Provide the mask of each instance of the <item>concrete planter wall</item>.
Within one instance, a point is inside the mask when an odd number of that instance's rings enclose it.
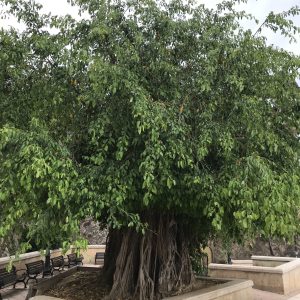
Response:
[[[252,291],[253,282],[250,280],[229,280],[228,282],[219,284],[211,287],[198,290],[192,292],[177,296],[173,297],[165,298],[162,300],[242,300],[240,299],[247,300],[253,300],[253,289]],[[217,280],[224,281],[224,279],[214,279],[213,280]],[[206,280],[212,280],[211,278],[206,277]]]
[[[43,255],[38,251],[34,251],[36,252],[25,253],[27,254],[21,254],[17,260],[13,263],[17,269],[17,270],[22,269],[26,269],[26,268],[25,264],[31,262],[37,261],[42,259],[43,261],[44,259],[44,255]],[[83,264],[94,264],[94,261],[96,252],[105,252],[105,245],[89,245],[87,249],[87,250],[81,252],[84,258],[83,262],[85,263]],[[0,269],[5,267],[13,257],[2,257],[4,258],[0,258]],[[52,250],[51,253],[51,257],[56,257],[62,255],[62,249],[58,249],[56,250]],[[75,251],[75,248],[71,248],[66,254],[68,254]]]
[[[250,265],[248,260],[246,265],[238,261],[234,261],[234,264],[230,265],[214,264],[209,264],[209,275],[213,277],[226,278],[240,278],[253,280],[255,288],[281,294],[289,294],[300,289],[300,281],[296,279],[300,277],[300,259],[295,258],[252,256],[252,265]]]
[[[162,299],[165,300],[241,300],[239,299],[248,300],[252,300],[253,298],[252,290],[253,282],[249,280],[227,280],[224,284],[224,279],[213,278],[203,277],[199,277],[199,279],[209,281],[213,280],[216,285],[211,286],[207,288],[200,289],[192,292],[177,296]],[[92,267],[81,266],[77,266],[72,268],[67,271],[51,277],[31,286],[27,299],[34,300],[43,299],[42,296],[46,290],[48,290],[53,287],[64,278],[68,277],[78,271],[98,271],[98,268]]]
[[[37,296],[43,295],[45,291],[46,291],[53,287],[62,280],[62,279],[72,275],[78,271],[90,271],[88,272],[95,271],[99,271],[100,266],[86,267],[88,266],[75,266],[63,272],[49,278],[45,278],[43,279],[39,282],[31,285],[26,300],[28,299],[32,299],[32,297]]]
[[[272,267],[276,267],[292,261],[295,260],[297,260],[297,258],[291,257],[279,257],[261,256],[252,256],[251,259],[254,267],[255,266]]]

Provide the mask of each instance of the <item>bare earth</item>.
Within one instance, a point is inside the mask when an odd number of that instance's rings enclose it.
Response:
[[[45,293],[47,294],[45,295],[62,298],[68,300],[83,300],[81,299],[90,300],[101,300],[108,293],[109,289],[106,285],[102,283],[101,278],[101,271],[97,272],[77,272],[74,274],[65,278],[54,288]]]

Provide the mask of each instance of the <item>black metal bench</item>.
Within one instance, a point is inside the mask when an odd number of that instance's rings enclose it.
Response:
[[[72,253],[67,255],[68,261],[68,267],[70,268],[71,266],[75,266],[79,264],[83,265],[83,258],[84,257],[80,256],[78,258],[77,253]]]
[[[65,262],[64,257],[62,255],[57,257],[51,258],[52,275],[54,271],[56,271],[60,272],[64,270]]]
[[[51,267],[48,269],[45,268],[45,264],[43,260],[38,260],[40,261],[37,261],[29,263],[26,264],[27,272],[28,280],[27,278],[26,285],[30,279],[34,279],[37,283],[37,277],[41,274],[43,279],[46,275],[52,275],[52,271]]]
[[[97,264],[97,260],[102,260],[100,261],[104,262],[104,257],[105,253],[101,252],[97,252],[95,256],[95,266]]]
[[[27,271],[22,269],[17,271],[14,265],[10,271],[7,271],[7,269],[0,269],[0,290],[5,287],[7,287],[11,285],[13,285],[13,288],[15,288],[15,285],[19,282],[23,282],[24,284],[24,288],[26,288],[26,281],[25,283],[26,276],[26,272],[23,272],[23,274],[18,274],[16,273],[23,271]],[[0,294],[0,299],[2,299],[1,292]]]

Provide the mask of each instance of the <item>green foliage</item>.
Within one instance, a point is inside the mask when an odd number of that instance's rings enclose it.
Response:
[[[287,18],[300,12],[296,7],[283,14],[271,14],[256,33],[243,30],[238,23],[241,18],[254,18],[245,12],[237,12],[234,8],[235,1],[225,1],[214,10],[179,1],[117,1],[83,0],[71,1],[90,17],[76,22],[71,16],[60,17],[40,14],[39,6],[30,1],[1,0],[8,5],[9,12],[27,25],[24,33],[13,29],[0,31],[0,207],[0,237],[8,236],[12,230],[17,230],[20,219],[29,225],[28,240],[34,238],[40,246],[48,245],[59,237],[66,247],[78,236],[78,223],[87,215],[113,227],[133,226],[142,231],[146,229],[139,216],[148,209],[159,213],[172,212],[188,224],[192,224],[196,238],[221,230],[234,239],[242,239],[247,234],[290,237],[297,232],[300,194],[299,181],[299,89],[294,81],[299,76],[300,58],[291,53],[266,45],[265,37],[258,35],[264,25],[291,38],[298,30]]]
[[[193,248],[190,255],[191,258],[192,268],[194,272],[197,276],[207,276],[208,272],[208,270],[206,262],[208,262],[207,254],[200,250],[202,249],[199,248]]]

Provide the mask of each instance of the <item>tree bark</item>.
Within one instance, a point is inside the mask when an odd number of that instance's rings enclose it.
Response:
[[[269,237],[268,242],[269,248],[271,256],[275,256],[272,246],[271,241],[271,240]]]
[[[104,277],[112,287],[109,295],[106,299],[123,300],[127,299],[150,300],[157,300],[167,296],[179,294],[187,289],[194,281],[189,254],[189,235],[180,224],[178,224],[173,215],[148,215],[144,218],[148,225],[148,229],[144,235],[135,231],[135,229],[127,228],[119,230],[110,230],[108,240],[103,271],[104,271]]]

